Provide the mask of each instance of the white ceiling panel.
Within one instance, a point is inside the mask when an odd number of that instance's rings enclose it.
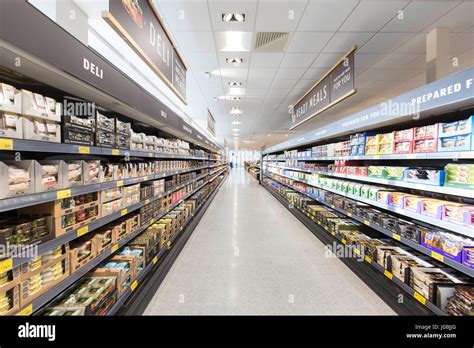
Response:
[[[333,32],[337,30],[357,4],[358,0],[340,0],[336,1],[332,0],[310,0],[300,23],[297,29],[299,31],[322,31]]]
[[[420,57],[424,57],[424,55],[418,54],[406,54],[399,53],[395,54],[390,54],[385,57],[378,62],[372,67],[377,68],[385,68],[389,69],[398,68],[411,68],[411,62]]]
[[[302,79],[298,81],[298,83],[292,88],[299,89],[305,89],[306,91],[317,81],[311,80],[304,80]]]
[[[316,53],[320,52],[329,40],[334,33],[310,32],[296,32],[290,40],[291,40],[288,48],[288,52]]]
[[[451,32],[462,32],[474,26],[474,2],[465,2],[460,4],[456,7],[447,13],[442,17],[426,28],[426,31],[429,31],[434,28],[439,27],[449,27]]]
[[[290,93],[291,89],[289,88],[271,88],[268,92],[267,97],[285,97]]]
[[[216,0],[208,0],[213,30],[245,31],[253,31],[255,20],[255,16],[257,5],[257,0],[242,0],[238,1]],[[245,22],[222,22],[222,14],[226,13],[242,13],[246,15]]]
[[[410,38],[414,34],[404,33],[378,33],[362,47],[359,50],[360,53],[386,53],[398,47]]]
[[[383,54],[377,54],[367,53],[365,54],[356,52],[355,58],[354,65],[356,69],[364,69],[368,68],[372,66],[378,61],[387,55]]]
[[[316,81],[320,79],[325,72],[326,74],[327,69],[323,68],[310,68],[303,74],[302,79],[311,80]]]
[[[246,91],[246,102],[252,97],[263,97],[266,95],[267,91],[267,89],[257,89],[251,88],[253,89],[247,88]]]
[[[311,66],[313,68],[330,68],[341,58],[341,54],[327,53],[320,53],[314,62]]]
[[[178,31],[174,33],[176,39],[179,43],[180,48],[184,51],[189,52],[211,52],[215,51],[215,47],[213,33],[212,31]]]
[[[299,79],[275,79],[272,84],[271,87],[272,88],[292,88],[298,80]]]
[[[216,49],[219,51],[226,52],[241,51],[246,52],[251,50],[253,33],[252,32],[238,31],[215,31],[214,34],[216,45]]]
[[[168,23],[173,31],[192,30],[203,30],[207,31],[212,30],[208,9],[206,2],[206,0],[189,0],[185,1],[179,0],[159,0],[158,3],[164,14]]]
[[[353,32],[358,32],[356,31],[365,32],[363,31],[371,32],[378,31],[405,6],[409,2],[403,1],[382,1],[378,2],[372,1],[361,2],[352,13],[340,29],[340,31]]]
[[[272,82],[272,78],[266,78],[264,79],[254,79],[250,80],[250,78],[247,83],[247,88],[252,89],[267,89],[271,86]]]
[[[290,32],[295,30],[300,20],[307,2],[306,0],[280,1],[276,0],[260,0],[258,4],[258,11],[255,29],[256,31],[269,32]]]
[[[284,55],[283,53],[252,53],[251,57],[250,66],[250,67],[263,68],[274,67],[278,67],[280,64]]]
[[[281,63],[280,67],[295,68],[305,68],[309,67],[317,55],[316,53],[286,53]]]
[[[298,79],[305,73],[306,69],[302,68],[280,68],[277,72],[275,76],[275,79],[282,79],[280,78],[287,79]]]
[[[404,43],[393,52],[400,53],[413,53],[424,54],[426,51],[426,35],[425,33],[421,33],[412,37],[406,42]]]
[[[474,48],[474,33],[458,33],[456,34],[452,34],[451,33],[449,42],[450,46],[450,53],[453,55],[460,55],[465,53]]]
[[[216,52],[196,52],[192,54],[192,59],[190,59],[186,61],[193,69],[196,68],[207,67],[218,68],[218,62]],[[205,70],[208,71],[209,69]]]
[[[376,33],[336,33],[331,39],[322,52],[327,53],[339,53],[343,54],[347,52],[351,48],[355,45],[361,47]]]
[[[397,16],[390,21],[382,30],[384,32],[410,32],[414,33],[420,31],[432,23],[457,5],[460,2],[446,1],[444,2],[414,2],[408,5],[403,11],[403,16],[401,17]]]
[[[276,68],[250,68],[249,71],[248,78],[249,82],[251,80],[269,79],[273,79],[274,75],[276,74],[277,70]]]
[[[307,88],[293,88],[290,92],[288,96],[292,99],[294,99],[295,95],[298,98],[305,94],[307,92]],[[315,80],[314,82],[316,82]]]
[[[244,68],[221,68],[220,70],[220,74],[223,79],[240,79],[245,80],[247,79],[247,75],[248,69]]]

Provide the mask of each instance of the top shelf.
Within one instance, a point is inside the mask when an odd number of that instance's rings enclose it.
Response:
[[[160,153],[145,151],[107,148],[101,147],[75,145],[59,143],[45,142],[28,140],[0,138],[0,150],[7,151],[18,151],[37,152],[50,153],[73,154],[86,154],[95,155],[118,156],[144,157],[147,158],[172,159],[205,160],[209,160],[209,156],[201,157],[180,154]]]
[[[269,162],[280,161],[292,160],[303,161],[321,161],[344,160],[409,160],[414,159],[418,160],[429,159],[449,159],[454,161],[460,159],[474,159],[474,151],[459,151],[457,152],[444,152],[422,153],[398,154],[376,155],[350,156],[332,156],[320,157],[298,158],[270,159],[265,159],[263,160]]]

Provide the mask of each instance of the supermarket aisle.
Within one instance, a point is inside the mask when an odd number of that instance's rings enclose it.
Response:
[[[241,168],[233,170],[202,219],[144,313],[153,315],[190,314],[337,314],[343,315],[382,314],[395,314],[385,303],[338,259],[325,257],[323,244],[262,187]]]

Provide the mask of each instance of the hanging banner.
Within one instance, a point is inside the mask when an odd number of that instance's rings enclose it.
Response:
[[[296,102],[291,111],[293,125],[289,128],[291,130],[324,111],[356,92],[355,88],[354,71],[354,57],[357,47],[355,46],[347,53],[317,82]]]
[[[159,17],[158,13],[151,0],[109,0],[109,11],[104,12],[102,16],[109,24],[147,64],[173,91],[186,104],[186,67],[182,59],[170,38],[170,37]]]
[[[212,114],[208,108],[207,111],[207,128],[211,134],[215,136],[215,120]]]

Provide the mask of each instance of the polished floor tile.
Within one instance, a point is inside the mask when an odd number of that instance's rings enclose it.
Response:
[[[145,315],[242,315],[247,314],[288,315],[391,315],[395,314],[374,292],[337,258],[326,257],[325,246],[279,202],[242,169],[233,170],[211,204],[145,311]]]

